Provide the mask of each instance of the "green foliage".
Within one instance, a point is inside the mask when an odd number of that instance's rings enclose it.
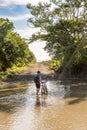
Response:
[[[13,23],[11,23],[8,19],[4,19],[0,18],[0,71],[6,71],[9,67],[10,69],[13,65],[17,65],[15,66],[20,67],[25,66],[32,62],[35,62],[36,60],[34,55],[29,49],[28,45],[23,38],[19,37],[21,36],[15,32],[13,32],[14,26],[13,28]]]
[[[54,59],[60,59],[60,65],[65,67],[69,69],[69,71],[73,71],[76,66],[82,67],[81,64],[86,65],[87,65],[87,48],[86,50],[87,42],[87,4],[86,0],[76,0],[70,1],[72,0],[61,1],[55,0],[51,0],[50,4],[44,3],[39,3],[38,5],[34,6],[29,4],[29,6],[26,6],[31,10],[31,14],[33,15],[31,22],[30,20],[28,21],[31,25],[35,27],[39,27],[41,30],[37,33],[33,34],[31,38],[30,39],[30,43],[39,39],[47,42],[45,48],[49,54]],[[59,63],[57,66],[57,63],[53,63],[53,67],[54,66],[58,67],[55,69],[58,69]]]
[[[0,40],[1,42],[10,30],[11,32],[14,28],[13,23],[11,22],[7,19],[0,18]]]
[[[61,64],[60,61],[56,60],[52,60],[50,64],[50,68],[56,71],[60,68]]]
[[[5,80],[8,78],[14,78],[15,75],[19,74],[19,73],[27,68],[27,66],[17,67],[17,65],[13,65],[12,67],[7,69],[7,71],[3,72],[5,71],[1,71],[0,74],[0,79],[4,81]],[[27,65],[29,66],[28,67],[32,65],[32,63],[31,63]]]

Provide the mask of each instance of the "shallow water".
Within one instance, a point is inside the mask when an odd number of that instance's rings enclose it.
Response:
[[[47,81],[48,91],[49,91],[48,95],[43,95],[39,94],[38,96],[35,95],[36,91],[36,90],[35,86],[33,82],[30,82],[26,84],[18,84],[14,86],[14,85],[1,87],[0,96],[0,130],[87,130],[87,83],[71,83],[67,84],[61,83],[54,81],[49,81],[48,83]]]

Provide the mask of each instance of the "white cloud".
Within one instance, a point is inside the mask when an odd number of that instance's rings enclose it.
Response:
[[[36,58],[38,62],[43,61],[50,60],[51,58],[45,50],[44,52],[45,42],[39,41],[37,41],[29,45],[30,50],[34,53]]]
[[[26,27],[28,28],[16,29],[15,30],[16,32],[21,35],[21,37],[25,38],[29,38],[32,34],[37,32],[38,30],[39,32],[39,27],[38,29],[34,28],[32,28]]]
[[[45,42],[41,41],[37,41],[32,43],[29,45],[30,50],[34,53],[36,58],[38,62],[41,61],[50,60],[51,59],[47,52],[43,49],[45,46]],[[39,31],[39,27],[38,29],[34,28],[27,28],[29,27],[22,29],[19,30],[19,29],[14,30],[17,32],[21,35],[21,37],[29,39],[30,36],[34,33],[38,31]]]
[[[1,7],[5,6],[9,6],[14,4],[17,5],[25,5],[29,3],[34,4],[38,4],[38,2],[49,2],[49,0],[0,0],[0,6],[3,6]]]
[[[0,17],[4,18],[8,18],[9,20],[14,21],[27,20],[29,18],[33,17],[32,16],[31,14],[25,14],[23,15],[11,16],[0,16]]]
[[[0,5],[1,6],[9,6],[14,4],[17,5],[25,5],[30,1],[28,0],[1,0]]]

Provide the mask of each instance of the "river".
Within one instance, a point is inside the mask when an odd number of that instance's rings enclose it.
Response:
[[[35,95],[36,91],[35,85],[31,80],[30,82],[24,83],[18,83],[14,85],[11,82],[11,84],[7,86],[1,86],[0,93],[0,130],[87,130],[87,83],[83,82],[73,83],[62,83],[59,81],[48,81],[47,83],[48,91],[48,95],[43,95],[39,94],[39,96]]]

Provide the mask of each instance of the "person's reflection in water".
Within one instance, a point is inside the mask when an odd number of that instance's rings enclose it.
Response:
[[[46,103],[47,95],[42,95],[44,96],[39,97],[39,95],[36,96],[36,101],[35,106],[38,107],[42,107],[40,106],[45,107],[48,105]]]
[[[38,94],[36,97],[36,106],[40,106],[40,98]]]
[[[43,95],[42,100],[42,106],[45,107],[46,107],[46,103],[47,95]]]

